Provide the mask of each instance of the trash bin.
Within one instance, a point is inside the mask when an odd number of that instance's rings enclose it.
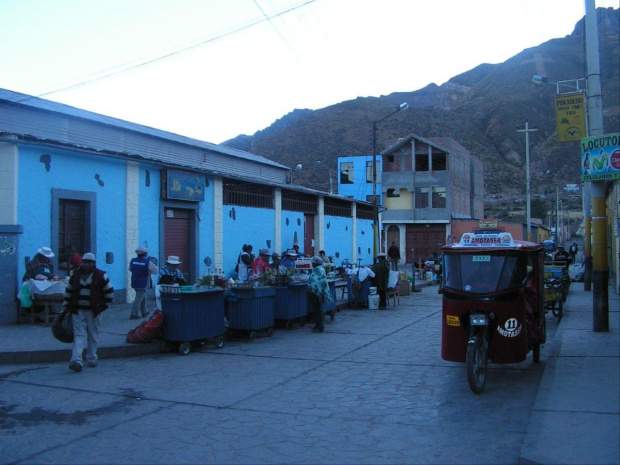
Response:
[[[161,286],[161,302],[164,319],[162,329],[163,338],[162,351],[170,351],[170,343],[179,344],[179,350],[181,354],[186,355],[191,351],[192,343],[201,342],[212,339],[216,348],[222,348],[224,344],[224,290],[220,288],[186,290],[181,293],[181,288],[172,286]]]

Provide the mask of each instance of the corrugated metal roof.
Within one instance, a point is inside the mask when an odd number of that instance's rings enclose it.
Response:
[[[40,110],[81,119],[152,137],[158,138],[177,143],[208,150],[251,161],[289,170],[290,168],[258,155],[232,148],[218,145],[146,126],[99,114],[32,96],[0,88],[0,101],[5,101],[15,105],[20,105]]]

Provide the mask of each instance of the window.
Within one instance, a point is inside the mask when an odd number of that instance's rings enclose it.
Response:
[[[223,179],[223,205],[234,205],[263,208],[274,208],[274,188],[242,181],[227,179]]]
[[[428,208],[429,204],[428,194],[429,192],[429,188],[417,187],[415,190],[415,208]]]
[[[400,191],[396,191],[395,189],[391,188],[389,189],[387,189],[387,197],[400,197]]]
[[[443,171],[447,170],[447,158],[446,153],[442,152],[438,153],[433,153],[432,156],[432,170],[435,171]]]
[[[366,183],[373,183],[373,167],[374,163],[371,161],[367,161],[366,164]],[[376,169],[377,171],[376,176],[377,182],[380,182],[381,176],[380,178],[381,165],[378,160],[377,163]]]
[[[432,208],[446,208],[446,187],[432,187]]]
[[[415,171],[418,172],[424,172],[429,171],[429,169],[428,154],[416,154],[415,157]]]
[[[340,165],[340,184],[354,184],[354,162],[341,162]]]

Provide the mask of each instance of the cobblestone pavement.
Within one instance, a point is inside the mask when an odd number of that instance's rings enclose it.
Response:
[[[517,365],[491,365],[485,393],[475,396],[468,387],[464,365],[441,360],[441,297],[433,285],[402,299],[400,306],[386,310],[344,310],[332,321],[327,317],[325,334],[312,334],[310,325],[291,330],[277,330],[272,337],[228,341],[220,351],[208,344],[183,357],[176,352],[127,358],[102,359],[96,368],[85,367],[79,375],[68,370],[67,363],[0,365],[0,463],[106,464],[111,463],[223,463],[245,464],[268,463],[307,464],[477,463],[482,464],[515,463],[549,463],[586,463],[554,460],[541,443],[540,425],[554,420],[547,415],[548,390],[541,398],[539,387],[555,388],[545,369],[554,365],[561,348],[556,320],[548,314],[548,342],[542,351],[540,364],[533,364],[531,357]],[[609,446],[591,463],[617,463],[617,435],[614,446]],[[567,393],[556,398],[555,409],[571,411],[573,399]],[[609,378],[609,388],[617,396],[617,372]],[[607,418],[618,423],[617,398]],[[558,433],[571,427],[574,418],[569,415],[568,426],[556,425]],[[552,449],[565,446],[561,440],[548,446]],[[617,312],[612,337],[617,341]],[[607,365],[618,361],[617,357],[605,358]],[[570,305],[562,326],[571,316]]]

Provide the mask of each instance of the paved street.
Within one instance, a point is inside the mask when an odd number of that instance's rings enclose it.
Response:
[[[99,366],[77,374],[67,370],[67,363],[0,366],[0,463],[278,463],[371,464],[391,463],[535,463],[523,457],[524,443],[534,452],[540,435],[530,435],[540,426],[531,424],[532,414],[544,416],[544,406],[535,407],[538,390],[551,353],[557,354],[556,319],[547,314],[548,342],[542,350],[541,364],[532,364],[531,355],[519,365],[491,365],[485,394],[475,396],[468,387],[464,365],[442,361],[440,354],[440,330],[441,297],[435,285],[401,299],[401,306],[386,310],[344,310],[332,321],[327,317],[325,334],[312,334],[310,325],[289,331],[277,330],[273,337],[228,341],[221,351],[207,345],[184,357],[175,352],[137,357],[100,360]],[[571,319],[569,310],[562,323]]]

